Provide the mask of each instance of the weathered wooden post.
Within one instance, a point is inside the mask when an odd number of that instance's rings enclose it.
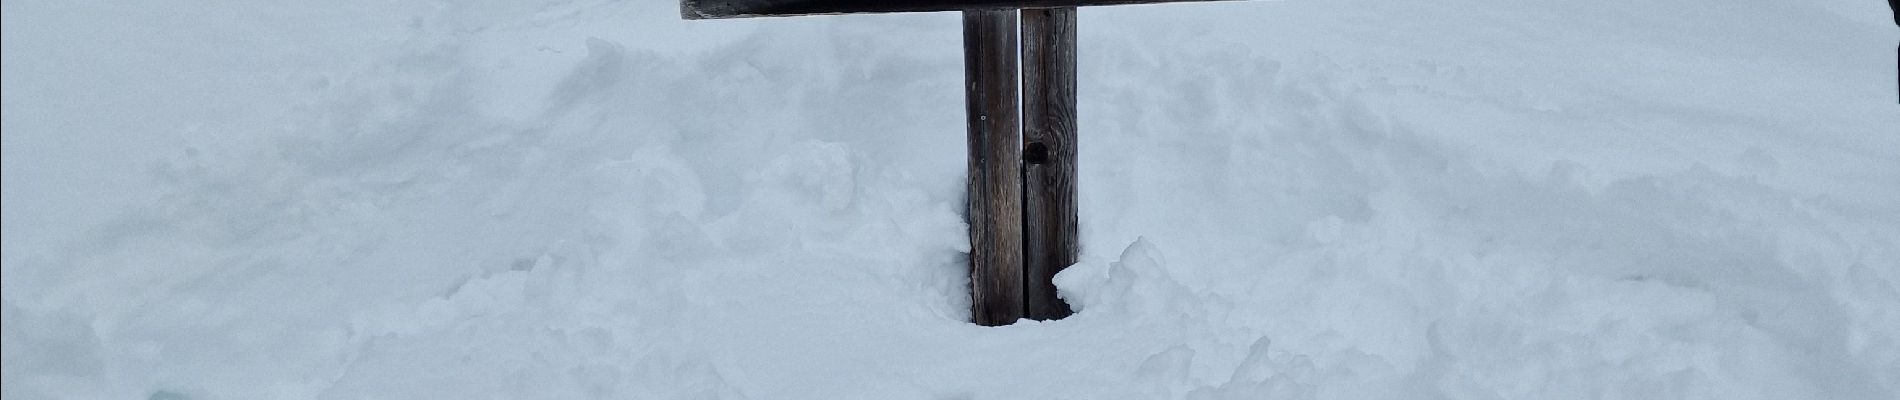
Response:
[[[1058,298],[1051,278],[1060,270],[1074,263],[1078,253],[1076,191],[1076,7],[1208,0],[680,0],[684,19],[732,18],[824,14],[947,11],[963,11],[968,152],[968,212],[973,322],[986,326],[1007,325],[1021,318],[1057,319],[1070,315],[1070,308]]]
[[[968,134],[968,206],[973,322],[988,326],[1007,325],[1024,316],[1023,233],[1023,218],[1018,109],[1017,16],[1014,11],[975,10],[963,12],[966,77],[966,99]]]
[[[1052,279],[1056,273],[1075,262],[1079,251],[1077,240],[1076,175],[1076,21],[1075,8],[1022,9],[1021,67],[1023,84],[1024,220],[1024,254],[1026,317],[1039,320],[1060,319],[1072,313],[1068,305],[1058,298]]]

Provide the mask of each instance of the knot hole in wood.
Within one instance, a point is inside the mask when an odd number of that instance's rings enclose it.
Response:
[[[1024,147],[1023,156],[1026,163],[1031,164],[1043,164],[1048,162],[1049,158],[1049,150],[1047,145],[1042,142],[1031,142]]]

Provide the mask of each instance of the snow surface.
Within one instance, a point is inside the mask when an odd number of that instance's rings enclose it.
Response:
[[[11,0],[4,3],[3,397],[7,399],[1451,399],[1900,399],[1900,121],[1893,75],[1896,32],[1883,5],[1871,0],[1297,0],[1093,8],[1080,12],[1082,262],[1058,277],[1063,294],[1081,309],[1072,319],[985,329],[965,323],[961,62],[955,13],[685,22],[669,0],[110,2]]]

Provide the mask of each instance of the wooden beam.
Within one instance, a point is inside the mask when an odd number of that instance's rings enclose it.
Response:
[[[681,0],[681,15],[687,19],[738,18],[826,14],[915,12],[995,10],[1008,10],[1022,8],[1070,8],[1082,6],[1093,6],[1212,1],[1219,0]]]
[[[1061,319],[1072,313],[1068,305],[1058,298],[1052,280],[1055,274],[1075,262],[1078,254],[1076,188],[1077,143],[1076,104],[1076,10],[1072,8],[1022,9],[1022,73],[1023,89],[1024,207],[1025,295],[1027,317],[1038,320]]]
[[[966,95],[968,152],[968,212],[973,322],[987,326],[1007,325],[1023,317],[1022,221],[1018,95],[1017,16],[1015,11],[982,10],[963,12],[966,77]]]

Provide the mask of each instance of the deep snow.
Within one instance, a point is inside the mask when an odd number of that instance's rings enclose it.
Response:
[[[986,329],[965,323],[961,68],[957,15],[948,13],[682,22],[668,0],[137,2],[19,1],[4,4],[4,195],[0,396],[10,399],[673,399],[1228,399],[1889,399],[1900,397],[1900,133],[1893,72],[1896,34],[1883,3],[1855,0],[1513,1],[1288,0],[1084,9],[1080,15],[1082,260],[1058,281],[1080,313],[1069,319]]]

